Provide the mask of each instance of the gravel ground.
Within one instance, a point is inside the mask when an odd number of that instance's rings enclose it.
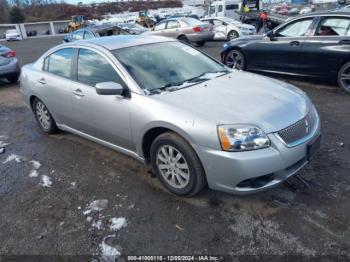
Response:
[[[246,254],[269,260],[302,257],[318,259],[312,256],[323,256],[329,260],[350,259],[350,229],[349,225],[350,209],[349,199],[350,195],[350,95],[331,84],[283,78],[307,92],[321,114],[323,130],[323,142],[320,153],[302,173],[303,177],[309,181],[311,188],[305,188],[295,177],[290,180],[294,188],[284,184],[270,191],[250,196],[237,196],[206,190],[193,198],[179,198],[165,191],[156,179],[149,176],[140,163],[128,157],[68,133],[49,136],[41,132],[30,110],[23,105],[17,86],[0,82],[0,144],[7,143],[5,152],[0,155],[0,255],[57,255],[69,257],[79,255],[87,257],[75,257],[74,261],[91,261],[90,257],[100,259],[108,250],[128,255],[146,255],[215,254],[238,256],[238,260],[247,260]],[[21,64],[32,62],[52,46],[61,42],[61,38],[51,37],[12,42],[5,44],[16,50]],[[223,42],[211,42],[201,49],[217,58]],[[54,259],[40,256],[47,261]]]

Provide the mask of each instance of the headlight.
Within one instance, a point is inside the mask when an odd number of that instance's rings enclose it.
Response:
[[[270,146],[270,140],[261,129],[256,126],[252,125],[219,125],[218,128],[218,133],[221,145],[224,151],[245,151],[258,149],[265,148]]]

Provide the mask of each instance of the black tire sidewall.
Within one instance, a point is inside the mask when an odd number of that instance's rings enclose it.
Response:
[[[178,39],[180,42],[188,44],[189,42],[188,38],[186,36],[182,35],[183,36],[179,36]]]
[[[52,116],[49,110],[45,104],[45,103],[40,100],[41,99],[35,98],[33,102],[33,110],[36,118],[40,127],[44,132],[49,133],[55,133],[57,131],[57,127],[55,121]],[[47,129],[44,128],[40,122],[37,113],[37,103],[40,102],[44,105],[47,110],[49,114],[50,120],[50,127]]]
[[[168,138],[163,138],[156,139],[153,143],[151,147],[151,152],[150,152],[152,168],[154,173],[155,173],[163,185],[171,192],[177,195],[184,196],[190,195],[196,188],[198,177],[197,171],[193,162],[196,161],[191,154],[187,152],[188,150],[181,143],[177,143],[174,139]],[[186,161],[189,168],[190,176],[189,182],[186,187],[181,189],[175,188],[170,185],[166,182],[159,169],[156,163],[157,153],[160,147],[165,145],[169,145],[172,146],[178,150],[182,154]]]

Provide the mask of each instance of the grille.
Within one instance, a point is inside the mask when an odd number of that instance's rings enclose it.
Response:
[[[280,137],[285,143],[289,145],[309,135],[314,130],[317,120],[316,113],[314,109],[312,109],[306,116],[306,117],[288,127],[277,132]]]

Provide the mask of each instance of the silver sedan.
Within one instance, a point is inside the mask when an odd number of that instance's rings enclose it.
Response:
[[[0,78],[6,78],[9,82],[13,83],[17,82],[18,78],[20,74],[20,70],[16,56],[16,52],[3,45],[0,44]]]
[[[232,70],[217,61],[195,49],[178,41],[154,36],[120,36],[73,42],[55,47],[47,52],[34,63],[24,66],[21,74],[20,89],[28,106],[32,109],[43,131],[53,133],[59,129],[70,132],[134,157],[149,166],[168,190],[178,195],[194,195],[206,186],[212,189],[238,194],[258,192],[275,186],[292,176],[307,164],[320,145],[320,121],[316,109],[304,92],[291,85],[255,74]]]

